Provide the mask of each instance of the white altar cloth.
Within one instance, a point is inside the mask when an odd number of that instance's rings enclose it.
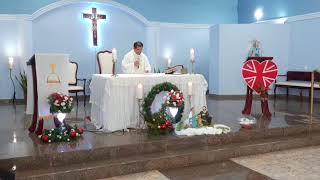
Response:
[[[120,74],[116,77],[113,77],[109,74],[94,74],[90,86],[91,93],[90,98],[90,103],[92,104],[91,111],[91,119],[97,129],[101,129],[107,132],[112,132],[128,128],[138,128],[138,122],[139,110],[138,102],[136,98],[136,90],[139,83],[143,84],[144,96],[147,96],[152,87],[163,82],[169,82],[175,85],[184,93],[185,99],[185,104],[184,117],[186,117],[191,107],[195,108],[196,112],[200,111],[203,106],[206,106],[206,93],[208,86],[207,82],[203,76],[199,74],[189,75],[190,74],[182,75],[149,74]],[[193,94],[191,101],[192,107],[190,104],[187,97],[188,89],[188,82],[193,82]]]

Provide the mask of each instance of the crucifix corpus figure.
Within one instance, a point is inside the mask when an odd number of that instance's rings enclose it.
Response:
[[[92,27],[93,39],[93,45],[96,46],[97,46],[97,41],[98,37],[97,32],[97,21],[101,19],[106,19],[106,15],[101,14],[97,14],[97,12],[96,8],[92,8],[92,14],[83,13],[83,18],[86,18],[91,19],[92,23]]]

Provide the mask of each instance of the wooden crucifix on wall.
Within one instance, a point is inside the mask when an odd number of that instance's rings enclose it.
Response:
[[[96,8],[92,8],[92,14],[83,13],[83,18],[86,18],[91,19],[92,23],[92,27],[93,39],[93,45],[96,46],[97,46],[98,35],[97,32],[97,21],[101,19],[106,19],[106,15],[101,14],[97,14],[97,12]]]

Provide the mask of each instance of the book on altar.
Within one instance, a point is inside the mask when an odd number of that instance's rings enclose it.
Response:
[[[187,70],[185,69],[183,65],[177,65],[173,67],[169,67],[169,68],[165,70],[165,74],[187,74]]]

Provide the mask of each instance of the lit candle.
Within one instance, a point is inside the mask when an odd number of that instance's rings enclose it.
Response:
[[[113,48],[112,51],[112,57],[114,62],[118,61],[117,60],[117,52],[116,48]]]
[[[190,58],[191,62],[195,62],[195,52],[194,48],[191,48],[190,51]]]
[[[13,60],[14,62],[13,57],[9,57],[9,68],[10,70],[13,69]]]
[[[143,99],[143,86],[140,82],[137,86],[137,99]]]
[[[170,67],[171,67],[171,63],[172,61],[170,57],[169,57],[167,61],[167,66]]]
[[[192,82],[188,82],[188,94],[190,97],[193,93],[193,83]]]

